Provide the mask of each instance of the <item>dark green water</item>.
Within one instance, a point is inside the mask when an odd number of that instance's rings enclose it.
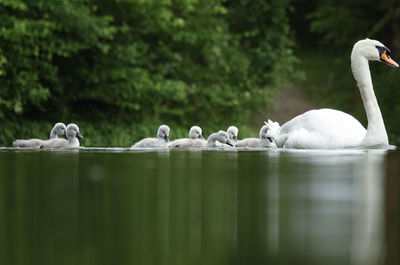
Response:
[[[304,151],[187,151],[119,152],[113,150],[82,150],[73,152],[25,151],[1,150],[0,155],[0,264],[29,264],[52,265],[72,264],[93,265],[101,264],[180,265],[205,264],[209,265],[262,264],[400,264],[399,229],[399,176],[400,154],[395,151],[332,151],[328,152]]]

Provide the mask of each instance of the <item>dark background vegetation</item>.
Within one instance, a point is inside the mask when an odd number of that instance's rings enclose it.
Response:
[[[337,108],[354,115],[366,126],[366,119],[359,93],[351,73],[349,56],[354,42],[365,37],[378,39],[391,49],[394,60],[400,61],[400,9],[398,0],[367,1],[363,0],[348,1],[252,0],[77,0],[0,0],[0,145],[9,146],[15,138],[47,137],[53,124],[58,121],[78,123],[84,138],[83,146],[128,146],[141,137],[155,136],[158,126],[163,123],[171,126],[171,139],[186,136],[190,126],[195,124],[202,127],[206,135],[217,129],[225,129],[232,124],[238,126],[240,138],[256,134],[262,122],[274,108],[273,96],[286,87],[302,90],[308,101],[319,107]],[[400,145],[400,89],[400,71],[378,63],[371,63],[374,84],[391,143]]]

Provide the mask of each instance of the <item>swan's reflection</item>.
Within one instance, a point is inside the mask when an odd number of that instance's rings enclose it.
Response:
[[[367,151],[357,150],[350,151],[294,152],[280,152],[280,155],[275,155],[276,164],[281,165],[286,163],[290,164],[292,168],[271,169],[269,185],[269,242],[273,244],[272,253],[278,249],[309,260],[323,260],[327,258],[331,258],[342,264],[381,264],[383,249],[383,186],[385,155],[386,151],[374,150]],[[289,175],[291,176],[290,181],[283,181]],[[279,230],[279,224],[285,228]]]

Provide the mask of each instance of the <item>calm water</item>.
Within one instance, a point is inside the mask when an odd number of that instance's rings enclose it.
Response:
[[[104,264],[177,265],[294,264],[358,264],[362,265],[389,264],[400,264],[399,197],[400,153],[395,151],[364,150],[342,151],[178,151],[129,152],[117,149],[85,149],[77,151],[19,151],[3,149],[0,153],[0,264],[30,264],[51,265],[74,264],[91,265]]]

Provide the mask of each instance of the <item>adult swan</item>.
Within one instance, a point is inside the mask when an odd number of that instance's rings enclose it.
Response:
[[[357,82],[367,116],[368,122],[367,131],[355,118],[348,114],[341,111],[330,109],[322,109],[309,111],[292,119],[280,127],[269,121],[271,135],[274,139],[278,147],[310,149],[339,148],[364,148],[377,146],[388,145],[388,138],[380,109],[376,97],[374,93],[368,61],[380,61],[392,67],[400,67],[397,63],[390,58],[390,50],[380,42],[375,40],[365,39],[357,42],[352,49],[351,58],[351,67],[354,77]]]

